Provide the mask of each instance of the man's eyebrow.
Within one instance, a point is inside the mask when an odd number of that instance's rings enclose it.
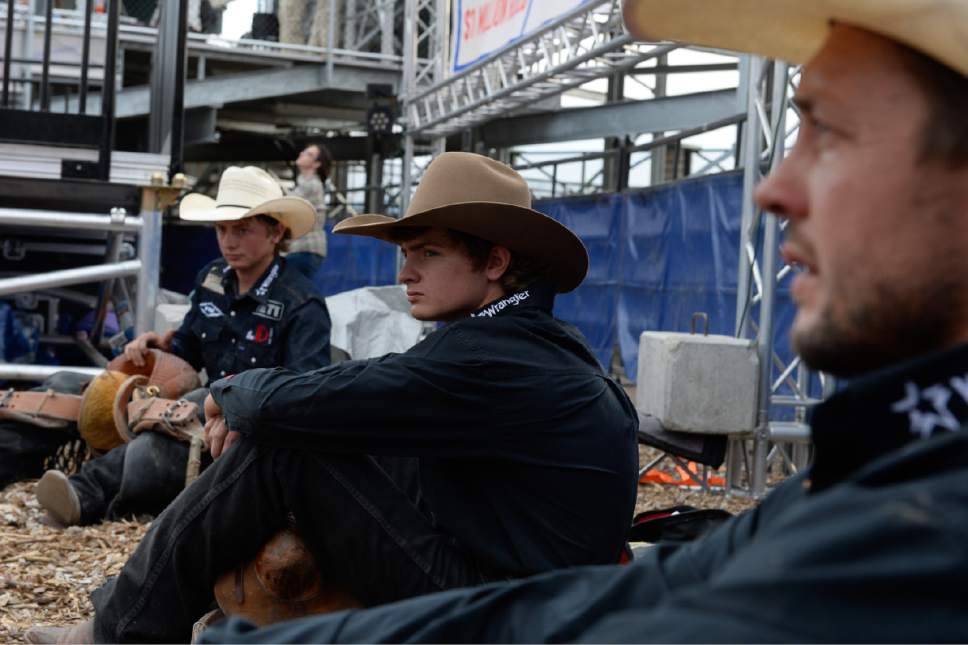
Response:
[[[418,250],[428,245],[430,243],[425,241],[420,241],[422,242],[417,242],[411,245],[407,243],[402,244],[401,247],[405,252],[410,252]]]

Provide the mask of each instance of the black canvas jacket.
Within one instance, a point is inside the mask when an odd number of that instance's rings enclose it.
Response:
[[[351,361],[301,375],[285,369],[253,370],[213,385],[212,392],[231,428],[262,442],[301,446],[325,452],[417,457],[420,463],[422,493],[437,528],[451,535],[478,560],[512,577],[568,566],[618,561],[634,506],[637,483],[637,416],[623,389],[606,376],[577,330],[552,318],[553,291],[537,286],[489,304],[468,317],[437,330],[407,352],[364,361]]]
[[[968,435],[962,425],[968,418],[968,348],[962,347],[882,371],[857,381],[817,408],[812,421],[817,456],[812,470],[784,482],[755,509],[728,522],[702,540],[680,546],[655,546],[630,566],[590,567],[546,574],[523,581],[441,593],[369,610],[310,618],[258,630],[236,619],[207,637],[212,642],[598,642],[965,642],[968,636]]]
[[[328,365],[330,361],[330,318],[324,301],[316,292],[314,287],[299,271],[287,267],[285,260],[277,257],[249,291],[239,297],[237,277],[223,258],[205,266],[199,274],[191,296],[191,308],[173,338],[172,352],[184,359],[198,370],[205,368],[210,380],[241,372],[248,369],[281,365],[296,371],[306,371]]]

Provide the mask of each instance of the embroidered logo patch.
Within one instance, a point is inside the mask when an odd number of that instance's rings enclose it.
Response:
[[[276,321],[281,320],[285,308],[283,303],[272,300],[268,300],[264,303],[259,305],[254,312],[254,315]]]
[[[949,406],[953,403],[968,403],[968,377],[953,376],[947,383],[939,383],[923,388],[911,381],[905,382],[905,396],[891,405],[891,411],[900,414],[907,414],[909,420],[911,433],[922,438],[929,438],[937,428],[947,431],[957,431],[961,425]]]
[[[272,341],[273,331],[265,325],[261,323],[257,325],[256,329],[247,331],[246,336],[247,340],[260,344],[268,344]]]
[[[211,302],[203,302],[199,304],[199,309],[203,315],[209,318],[215,318],[220,317],[224,315],[222,311],[215,304]]]

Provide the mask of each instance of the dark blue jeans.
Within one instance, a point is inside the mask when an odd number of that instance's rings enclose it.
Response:
[[[216,461],[157,518],[119,575],[91,594],[95,610],[95,635],[97,642],[189,642],[192,624],[212,606],[214,584],[221,574],[252,558],[268,539],[287,524],[287,515],[291,512],[326,581],[350,590],[364,605],[371,606],[449,588],[476,585],[505,577],[471,558],[452,537],[435,528],[433,518],[421,502],[418,460],[323,454],[306,449],[269,447],[243,437]]]
[[[157,515],[171,503],[183,489],[190,445],[160,433],[142,432],[131,441],[84,463],[78,473],[70,477],[71,484],[79,498],[81,506],[81,524],[93,524],[105,519],[114,520],[137,515]],[[198,388],[182,397],[199,405],[200,414],[208,388]],[[212,461],[205,453],[203,457],[202,468]]]

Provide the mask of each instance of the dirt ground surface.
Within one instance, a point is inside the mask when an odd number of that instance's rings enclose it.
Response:
[[[148,523],[132,521],[108,522],[93,526],[62,529],[52,526],[33,495],[34,482],[25,482],[12,485],[0,492],[0,643],[25,642],[22,633],[31,626],[40,624],[67,625],[90,617],[92,609],[88,594],[102,584],[107,577],[117,574],[148,528]],[[635,512],[684,504],[705,508],[723,508],[737,514],[755,503],[748,499],[712,494],[681,486],[641,484]],[[642,464],[655,454],[643,448]]]

